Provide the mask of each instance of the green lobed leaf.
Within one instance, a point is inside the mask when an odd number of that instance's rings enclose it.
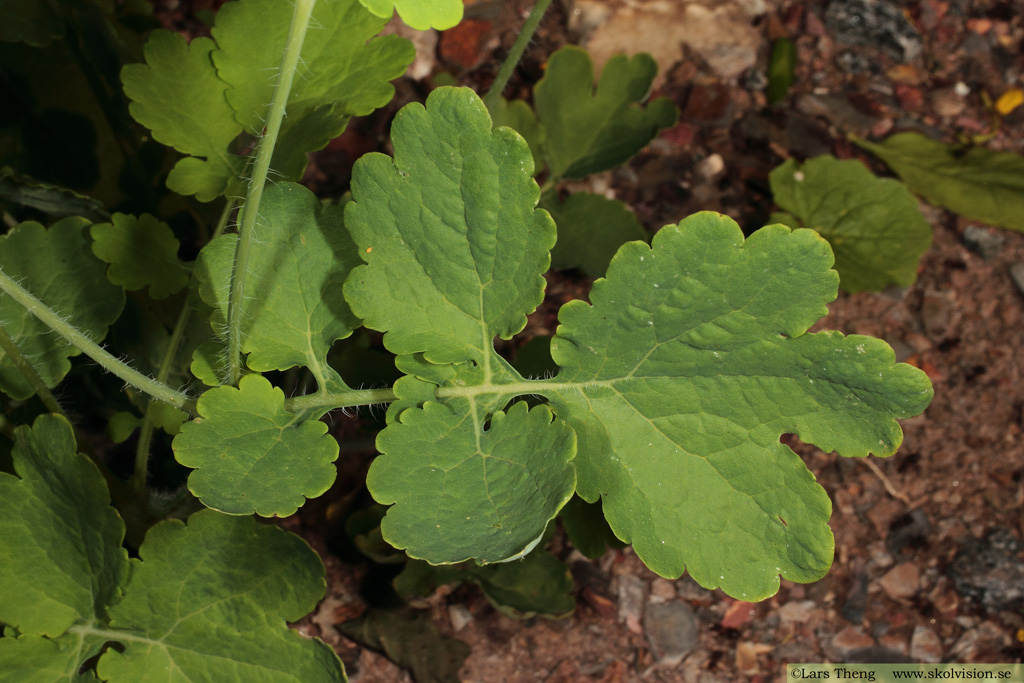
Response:
[[[325,592],[324,567],[315,553],[298,537],[275,526],[260,524],[251,518],[231,517],[206,509],[191,516],[186,525],[179,521],[165,521],[150,529],[141,547],[123,600],[111,608],[111,625],[143,639],[125,638],[123,653],[111,649],[101,658],[97,670],[101,678],[112,683],[155,680],[154,673],[176,671],[175,681],[211,680],[234,682],[260,680],[301,683],[344,681],[342,665],[329,647],[287,628],[286,622],[295,622],[313,609]]]
[[[138,217],[115,212],[110,223],[94,224],[90,230],[93,240],[92,250],[95,255],[110,265],[106,273],[111,282],[131,292],[149,286],[149,295],[155,299],[162,299],[183,289],[189,281],[190,267],[178,258],[179,243],[170,227],[147,213]]]
[[[593,65],[586,50],[568,45],[551,55],[544,77],[534,86],[534,99],[537,116],[546,130],[545,151],[552,178],[579,178],[621,165],[648,144],[660,129],[674,125],[678,111],[668,98],[654,99],[644,108],[639,105],[647,96],[658,67],[649,55],[642,53],[629,58],[618,54],[607,61],[595,90]]]
[[[265,188],[261,203],[255,243],[251,246],[247,284],[247,297],[241,312],[243,341],[241,350],[248,355],[247,366],[256,371],[284,370],[296,366],[308,366],[322,389],[344,390],[348,388],[326,362],[326,355],[334,341],[347,337],[359,323],[343,297],[342,284],[359,259],[345,226],[341,206],[324,207],[311,191],[295,183],[279,183]],[[196,268],[201,299],[215,309],[213,322],[216,331],[226,330],[227,310],[237,234],[225,234],[210,242],[202,251]],[[208,364],[213,362],[214,347],[207,346],[200,356]],[[196,365],[201,380],[209,376],[209,370]]]
[[[108,281],[105,272],[107,265],[91,254],[87,220],[69,216],[47,229],[35,222],[23,222],[0,238],[0,266],[7,275],[17,280],[34,295],[96,341],[104,338],[108,328],[119,316],[125,301],[123,290]],[[51,388],[61,381],[70,369],[69,358],[80,354],[79,350],[55,338],[50,328],[25,311],[24,307],[6,295],[0,293],[0,321],[23,355],[29,358],[44,383]],[[0,351],[0,388],[12,398],[23,399],[33,395],[33,388],[6,354]]]
[[[591,294],[592,305],[577,301],[563,306],[551,353],[563,370],[551,383],[566,386],[551,399],[554,412],[569,422],[579,435],[578,492],[588,502],[603,498],[604,512],[617,537],[632,543],[641,560],[660,575],[676,577],[686,570],[702,585],[751,601],[776,593],[780,577],[803,582],[817,580],[827,571],[833,552],[829,500],[799,457],[778,439],[791,432],[807,443],[848,456],[891,455],[903,439],[897,420],[921,413],[933,394],[926,375],[908,364],[895,365],[892,350],[881,340],[832,332],[805,334],[835,297],[837,281],[828,244],[814,232],[770,225],[744,240],[741,229],[727,217],[705,211],[657,233],[652,247],[639,243],[625,244]]]
[[[461,680],[457,674],[470,653],[470,647],[463,641],[442,634],[427,610],[417,610],[405,605],[395,608],[370,608],[358,619],[340,624],[337,629],[347,637],[369,648],[381,651],[390,660],[400,667],[409,670],[417,683],[457,683]]]
[[[195,194],[200,201],[209,201],[223,194],[238,194],[241,188],[240,177],[245,165],[245,159],[229,152],[229,145],[243,131],[226,99],[227,84],[218,78],[210,57],[217,45],[208,38],[194,38],[190,44],[179,34],[163,29],[152,33],[144,48],[145,64],[126,64],[121,75],[125,93],[131,101],[129,108],[132,117],[150,130],[157,141],[190,156],[178,161],[167,180],[168,187],[182,195]]]
[[[53,41],[63,37],[65,33],[65,21],[54,0],[1,0],[0,5],[0,13],[5,18],[0,24],[0,41],[11,42],[22,42],[34,47],[41,48],[50,45]]]
[[[551,255],[553,268],[578,268],[590,276],[597,277],[604,275],[610,261],[620,246],[626,242],[636,240],[646,241],[647,236],[636,216],[621,201],[590,193],[574,193],[564,201],[559,201],[556,192],[544,194],[541,206],[548,210],[557,225],[558,239]]]
[[[411,556],[435,563],[451,563],[473,558],[481,564],[504,561],[517,554],[528,552],[547,523],[571,496],[575,484],[570,462],[575,450],[575,436],[564,423],[552,420],[551,412],[543,405],[530,410],[522,401],[492,415],[488,426],[475,423],[477,412],[456,410],[432,401],[419,408],[407,409],[378,436],[378,448],[386,455],[376,458],[368,474],[367,485],[378,502],[392,505],[380,526],[385,539]]]
[[[302,683],[345,680],[342,667],[330,647],[288,629],[286,621],[296,621],[310,611],[325,591],[324,569],[318,557],[300,538],[279,528],[206,510],[194,514],[186,525],[179,521],[160,522],[148,532],[136,559],[131,561],[121,544],[126,528],[112,506],[102,474],[84,455],[76,454],[72,427],[59,415],[42,415],[31,425],[16,428],[14,454],[17,476],[0,473],[0,584],[0,622],[9,626],[0,640],[0,682],[97,681],[91,670],[77,671],[97,654],[99,676],[109,683],[211,680],[240,683],[257,680]]]
[[[602,557],[609,547],[619,548],[624,545],[613,533],[604,516],[600,502],[588,503],[575,495],[560,512],[559,517],[571,544],[584,555],[592,560]]]
[[[898,181],[876,178],[863,164],[855,160],[842,161],[829,156],[819,156],[800,165],[795,160],[789,160],[771,172],[770,181],[776,204],[798,218],[797,227],[813,228],[829,242],[835,255],[835,270],[840,274],[840,284],[845,291],[879,291],[892,284],[904,286],[914,283],[920,258],[930,245],[932,237],[931,227],[919,211],[917,199]]]
[[[356,0],[324,0],[315,5],[300,56],[301,69],[292,86],[287,109],[290,118],[298,119],[320,106],[332,105],[336,119],[365,115],[390,101],[395,90],[389,81],[401,75],[415,55],[411,42],[397,36],[375,38],[387,21],[371,13]],[[212,55],[219,76],[227,85],[227,100],[236,113],[235,117],[250,133],[260,133],[272,99],[276,73],[279,67],[293,13],[293,5],[275,0],[245,0],[226,4],[218,13],[212,33],[219,49]]]
[[[0,200],[31,208],[53,217],[79,216],[97,222],[107,220],[110,216],[101,202],[92,197],[78,193],[68,188],[40,181],[33,178],[17,174],[9,167],[0,167]]]
[[[128,554],[120,547],[124,534],[123,522],[111,506],[104,478],[88,458],[75,452],[75,439],[70,425],[63,417],[48,414],[37,417],[32,426],[17,427],[12,453],[17,477],[0,472],[0,585],[0,622],[16,628],[20,635],[57,638],[75,623],[106,617],[106,607],[118,597],[120,587],[128,575]]]
[[[226,372],[227,368],[226,355],[227,351],[226,346],[223,342],[218,340],[204,343],[194,350],[190,367],[190,371],[200,382],[209,387],[216,387],[226,383]]]
[[[86,653],[94,655],[102,644],[94,639],[88,643],[89,649],[83,650],[84,640],[76,637],[66,637],[55,640],[37,636],[28,636],[14,637],[9,635],[0,639],[0,683],[53,683],[58,682],[77,683],[94,682],[98,680],[91,671],[78,673],[83,657]]]
[[[907,185],[911,191],[922,196],[929,203],[949,209],[967,218],[1024,232],[1024,156],[977,147],[966,149],[931,140],[917,133],[899,133],[877,144],[854,138],[855,144],[881,158]]]
[[[355,201],[346,206],[346,223],[366,265],[355,268],[345,285],[345,295],[355,313],[368,327],[385,332],[384,344],[396,354],[423,353],[428,361],[442,363],[472,361],[487,365],[493,355],[493,337],[509,338],[525,326],[526,316],[542,301],[544,280],[556,231],[546,211],[535,209],[540,191],[531,177],[532,165],[529,149],[523,139],[507,127],[493,130],[484,104],[470,89],[438,88],[429,95],[426,107],[416,104],[402,108],[391,127],[395,158],[369,153],[358,160],[353,171],[352,191]]]
[[[521,100],[509,101],[499,97],[493,107],[489,112],[495,128],[505,126],[512,128],[526,140],[530,147],[534,162],[534,175],[539,174],[544,168],[544,144],[546,137],[546,130],[539,122],[535,113],[527,103]]]
[[[572,577],[566,565],[546,551],[537,550],[516,561],[480,567],[470,563],[454,566],[433,566],[423,561],[409,560],[403,570],[393,581],[394,588],[405,600],[430,596],[439,586],[469,582],[477,584],[488,599],[499,611],[512,618],[529,618],[534,616],[563,617],[572,613],[575,608]]]
[[[284,393],[260,375],[245,375],[237,387],[223,386],[211,389],[199,396],[197,408],[200,417],[182,426],[172,445],[176,458],[181,464],[194,469],[188,480],[188,487],[206,506],[233,515],[289,516],[307,499],[322,495],[333,483],[336,473],[333,463],[339,451],[337,442],[327,434],[327,425],[316,420],[304,420],[284,408]]]
[[[407,25],[418,30],[427,30],[431,28],[441,30],[452,28],[461,21],[463,14],[463,0],[360,0],[361,4],[378,16],[389,20],[395,10]]]

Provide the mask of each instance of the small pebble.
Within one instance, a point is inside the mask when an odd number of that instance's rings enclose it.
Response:
[[[1024,262],[1019,262],[1010,267],[1010,275],[1021,294],[1024,295]]]
[[[912,563],[903,563],[892,568],[880,579],[879,583],[888,595],[896,599],[910,598],[918,592],[920,585],[920,576],[917,566]]]
[[[1005,239],[1003,235],[977,226],[971,225],[964,230],[963,239],[964,244],[972,251],[980,255],[986,260],[990,260],[998,256],[1004,245]]]
[[[688,604],[678,601],[649,605],[644,616],[644,631],[651,646],[651,650],[658,662],[668,666],[675,666],[698,645],[698,622],[695,614]]]
[[[922,626],[916,626],[911,639],[910,650],[910,656],[919,661],[931,663],[937,663],[942,661],[943,649],[941,640],[937,634],[929,628]]]

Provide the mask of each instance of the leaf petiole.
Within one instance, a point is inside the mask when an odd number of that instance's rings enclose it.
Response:
[[[153,418],[149,405],[144,413],[136,449],[135,466],[130,484],[134,491],[143,491],[147,480],[149,450],[153,432]],[[165,384],[183,338],[192,310],[187,298],[176,321],[155,380]],[[226,203],[212,237],[215,238],[224,232],[236,201],[231,200]]]
[[[228,359],[229,381],[232,385],[237,385],[241,372],[241,310],[245,295],[245,282],[254,229],[259,213],[260,202],[270,168],[271,161],[281,127],[299,58],[316,0],[295,0],[293,15],[281,64],[280,73],[268,115],[263,137],[260,142],[242,214],[232,276],[228,310]]]
[[[356,390],[336,393],[321,392],[285,399],[285,409],[290,412],[299,412],[325,408],[329,410],[369,405],[390,403],[398,399],[392,388],[382,389]]]
[[[521,31],[511,49],[483,100],[489,111],[493,111],[513,72],[539,25],[552,0],[538,0],[534,6]]]
[[[4,327],[0,324],[0,347],[11,360],[26,379],[31,384],[34,391],[48,411],[68,417],[31,363],[21,352]]]
[[[170,404],[195,415],[195,400],[184,393],[176,390],[141,373],[115,357],[91,340],[82,332],[69,323],[6,274],[0,269],[0,290],[22,305],[34,316],[107,370],[126,382],[159,400]]]

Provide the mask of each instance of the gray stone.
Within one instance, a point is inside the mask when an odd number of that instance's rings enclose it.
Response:
[[[832,0],[825,14],[825,25],[837,42],[881,50],[899,62],[911,62],[918,56],[922,48],[922,38],[896,3],[885,0]]]
[[[453,604],[448,607],[449,615],[453,630],[457,632],[464,628],[474,620],[473,616],[466,607],[460,604]]]
[[[1005,241],[1004,236],[998,233],[977,226],[971,225],[964,230],[963,239],[964,244],[972,251],[980,255],[986,260],[990,260],[996,257],[1003,248]]]
[[[1010,275],[1013,281],[1022,295],[1024,295],[1024,262],[1019,262],[1010,267]]]
[[[976,601],[990,611],[1011,610],[1024,606],[1024,563],[1019,555],[1024,551],[1024,544],[1005,528],[996,528],[983,539],[971,539],[965,543],[946,570],[959,593]]]
[[[880,71],[877,64],[864,55],[850,50],[846,50],[836,55],[836,62],[841,69],[846,72],[853,75],[873,73]]]
[[[644,630],[656,660],[667,666],[675,666],[688,654],[696,648],[698,641],[698,620],[692,608],[687,604],[680,601],[673,601],[664,603],[650,604],[646,609],[643,622]]]
[[[616,582],[618,601],[618,614],[620,621],[626,624],[627,628],[639,632],[641,619],[644,608],[644,582],[638,577],[631,575],[625,574],[617,577]]]

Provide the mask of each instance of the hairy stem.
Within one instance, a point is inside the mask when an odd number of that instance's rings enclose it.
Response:
[[[145,488],[148,475],[148,460],[153,431],[153,417],[148,405],[143,417],[136,450],[135,467],[129,484],[134,491],[139,492]],[[176,322],[156,376],[156,381],[165,383],[177,354],[192,311],[187,296]],[[211,239],[220,235],[225,229],[235,204],[234,199],[226,203]]]
[[[286,409],[293,412],[322,408],[333,409],[367,405],[391,403],[397,398],[392,389],[382,389],[356,390],[346,392],[326,393],[317,393],[286,399],[285,404]]]
[[[14,341],[7,332],[5,327],[0,324],[0,347],[31,385],[35,393],[48,411],[61,415],[66,418],[68,417],[34,367],[31,363],[21,352]]]
[[[255,224],[257,220],[261,198],[266,182],[274,150],[284,116],[285,110],[305,36],[310,20],[315,0],[294,0],[294,10],[280,69],[280,73],[267,119],[264,134],[259,146],[242,214],[233,270],[228,309],[228,357],[229,383],[237,385],[241,372],[241,308],[244,303],[247,268]]]
[[[143,374],[116,358],[90,339],[83,333],[58,315],[37,298],[0,270],[0,289],[28,310],[31,314],[107,370],[129,384],[159,400],[191,413],[195,413],[195,401],[186,394],[176,390]]]
[[[537,0],[522,29],[483,100],[489,111],[493,111],[515,68],[518,64],[527,46],[535,33],[544,14],[550,5],[552,0]]]

